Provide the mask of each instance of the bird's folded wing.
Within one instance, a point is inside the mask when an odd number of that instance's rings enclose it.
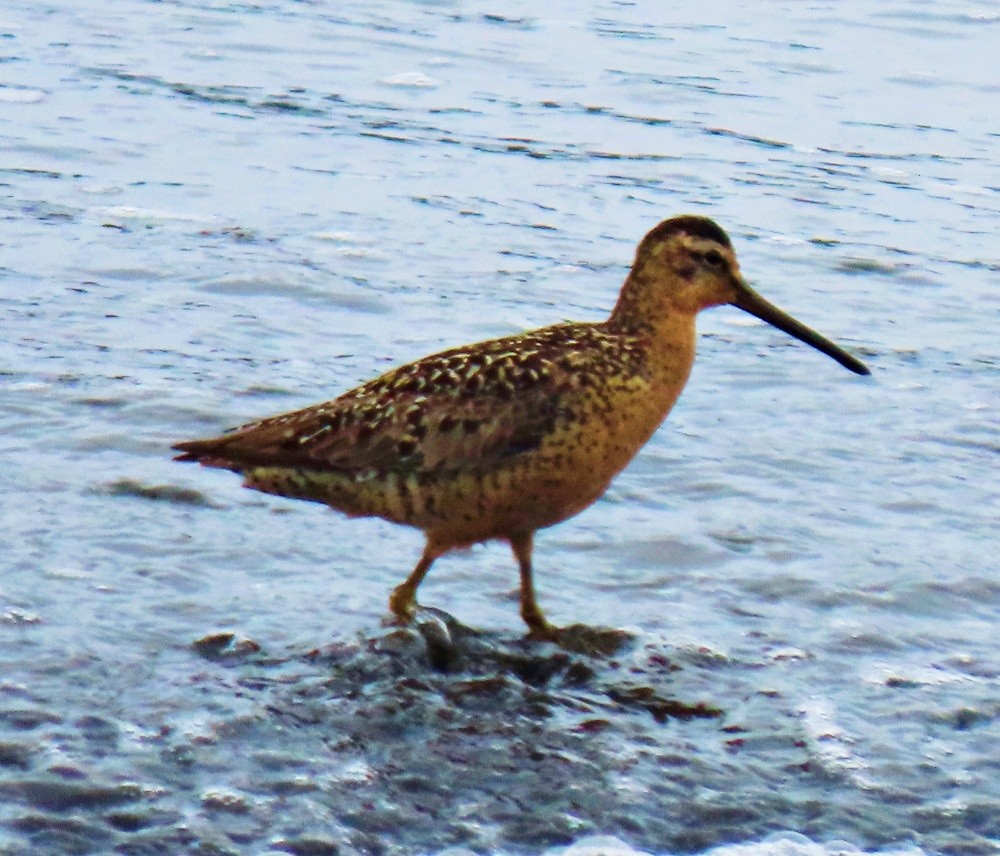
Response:
[[[390,372],[329,402],[248,424],[218,438],[177,444],[181,460],[197,460],[207,465],[239,470],[261,466],[281,466],[323,471],[359,472],[437,472],[489,465],[536,448],[566,411],[566,391],[574,386],[572,366],[563,360],[561,365],[532,352],[505,353],[500,347],[497,353],[455,351],[429,357]]]

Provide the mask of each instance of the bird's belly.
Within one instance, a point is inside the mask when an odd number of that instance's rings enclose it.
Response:
[[[270,467],[245,471],[245,486],[279,496],[320,502],[350,516],[373,516],[424,530],[435,542],[449,546],[463,546],[553,525],[585,509],[603,493],[609,479],[587,472],[585,478],[559,466],[557,461],[515,461],[508,465],[436,474],[349,474]]]
[[[425,518],[423,527],[435,542],[459,546],[496,538],[502,538],[551,526],[580,512],[594,502],[606,489],[609,479],[569,477],[565,472],[534,466],[496,470],[483,474],[468,474],[441,485],[438,494],[438,513]]]

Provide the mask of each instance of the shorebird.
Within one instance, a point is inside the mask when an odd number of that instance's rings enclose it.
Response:
[[[728,234],[711,219],[686,214],[661,222],[642,239],[610,317],[599,323],[566,323],[447,350],[396,368],[328,402],[250,423],[218,437],[177,443],[178,459],[242,473],[246,486],[270,494],[325,503],[351,517],[372,516],[421,529],[427,537],[423,553],[409,577],[392,591],[388,606],[401,624],[416,615],[416,591],[435,560],[449,551],[498,538],[510,544],[520,570],[520,613],[534,639],[558,640],[560,629],[549,623],[536,600],[531,569],[534,532],[570,518],[594,503],[662,423],[685,386],[695,355],[697,313],[724,303],[742,309],[822,352],[857,374],[869,374],[865,364],[762,298],[744,281]]]

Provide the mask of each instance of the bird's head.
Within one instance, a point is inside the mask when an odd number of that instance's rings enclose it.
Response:
[[[754,291],[743,278],[730,238],[723,229],[710,219],[693,215],[682,215],[663,221],[649,232],[639,244],[631,270],[612,318],[628,319],[630,323],[654,323],[656,314],[673,313],[693,315],[705,308],[726,304],[738,307],[826,354],[857,374],[869,374],[867,367],[835,344],[782,311]]]
[[[731,242],[725,231],[710,219],[691,215],[684,215],[664,221],[650,231],[642,240],[637,249],[630,277],[657,291],[660,297],[678,310],[694,312],[713,306],[732,302],[743,280]]]

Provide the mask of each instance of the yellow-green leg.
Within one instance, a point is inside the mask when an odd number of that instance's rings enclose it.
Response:
[[[399,623],[404,624],[409,623],[413,618],[417,610],[416,593],[418,588],[435,560],[440,556],[442,551],[434,547],[428,542],[420,559],[414,569],[404,582],[395,588],[390,595],[389,606]]]
[[[559,629],[548,622],[537,602],[534,589],[532,571],[533,532],[528,532],[513,536],[509,540],[520,570],[520,614],[529,628],[529,638],[557,642]]]

